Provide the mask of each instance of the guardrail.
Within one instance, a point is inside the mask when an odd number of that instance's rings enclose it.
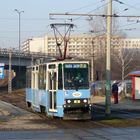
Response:
[[[22,57],[33,58],[31,57],[35,58],[44,57],[49,57],[48,54],[39,52],[35,53],[36,52],[29,52],[31,53],[27,52],[24,52],[14,49],[0,48],[0,55],[4,56],[8,56],[11,51],[12,55],[12,56],[19,57],[19,56]]]

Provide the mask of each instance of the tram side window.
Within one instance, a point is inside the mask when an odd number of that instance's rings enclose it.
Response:
[[[59,64],[58,69],[59,69],[58,72],[58,89],[62,89],[63,87],[62,72],[62,64]]]
[[[46,65],[40,65],[39,68],[39,83],[38,81],[39,86],[38,84],[39,89],[46,89]]]
[[[32,68],[27,68],[26,71],[26,86],[27,88],[31,88],[31,74]]]

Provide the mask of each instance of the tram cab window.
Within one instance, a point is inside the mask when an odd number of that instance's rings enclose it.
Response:
[[[31,88],[31,74],[32,68],[30,67],[26,69],[26,86],[27,88]]]
[[[46,89],[46,65],[40,65],[39,68],[39,83],[38,81],[39,86],[38,84],[39,89]]]
[[[82,89],[87,89],[89,87],[88,78],[88,64],[64,64],[64,77],[65,89],[77,89],[75,90]]]

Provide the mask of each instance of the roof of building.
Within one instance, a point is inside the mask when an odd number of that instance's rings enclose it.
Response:
[[[140,71],[133,71],[128,74],[130,76],[140,76]]]

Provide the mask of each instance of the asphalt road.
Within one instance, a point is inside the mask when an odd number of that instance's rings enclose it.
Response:
[[[26,111],[23,109],[21,109],[12,105],[11,104],[0,101],[0,140],[94,140],[127,140],[139,140],[140,138],[140,125],[136,127],[134,124],[134,127],[130,126],[128,128],[127,123],[125,127],[121,126],[114,127],[113,125],[102,124],[101,122],[104,118],[104,107],[100,106],[96,106],[95,111],[93,115],[95,120],[87,121],[65,121],[57,119],[42,118],[40,115]],[[119,110],[119,112],[115,111],[111,113],[113,113],[118,116],[116,117],[122,116],[122,119],[128,119],[128,122],[140,118],[140,112],[128,112]]]
[[[140,133],[139,135],[140,129],[139,127],[121,128],[113,128],[109,127],[111,128],[101,128],[87,129],[81,128],[83,129],[65,129],[53,130],[35,131],[0,131],[0,139],[3,140],[139,140],[140,138]]]

